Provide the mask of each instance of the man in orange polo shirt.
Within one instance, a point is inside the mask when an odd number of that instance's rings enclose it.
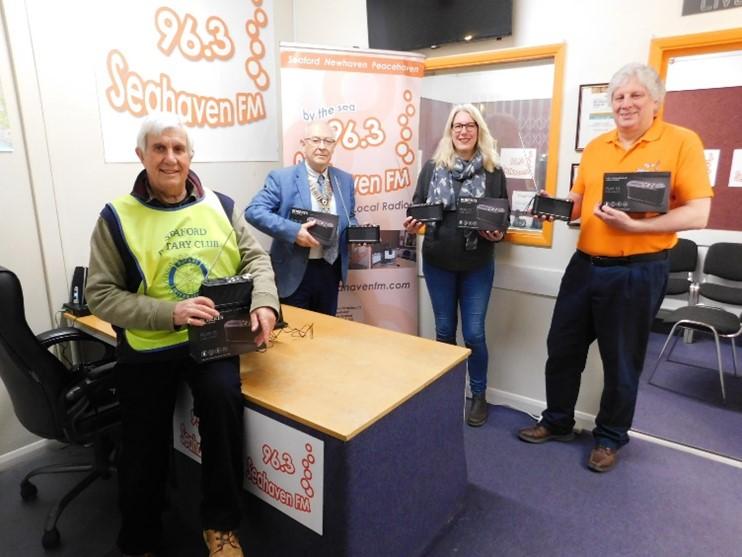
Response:
[[[588,468],[597,472],[606,472],[614,467],[619,449],[629,441],[628,433],[634,414],[639,378],[643,366],[651,325],[663,299],[669,270],[668,250],[676,244],[676,231],[703,228],[707,224],[712,196],[700,137],[690,130],[661,121],[656,116],[665,91],[656,71],[642,64],[628,64],[614,75],[607,89],[617,129],[601,135],[588,144],[583,153],[578,176],[570,195],[574,202],[572,218],[581,218],[580,234],[576,251],[565,270],[556,303],[547,342],[548,358],[545,371],[547,406],[539,423],[519,431],[519,437],[526,442],[567,441],[573,438],[574,410],[590,344],[597,338],[604,370],[604,386],[594,431],[595,444],[588,461]],[[669,210],[666,214],[624,212],[602,204],[604,176],[605,172],[670,172]]]

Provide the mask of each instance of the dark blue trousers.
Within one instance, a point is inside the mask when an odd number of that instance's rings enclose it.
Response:
[[[161,513],[163,509],[172,447],[174,405],[179,381],[186,380],[194,396],[194,413],[199,419],[202,460],[202,496],[201,513],[203,529],[236,530],[240,523],[243,470],[243,407],[239,371],[239,359],[235,357],[197,365],[189,356],[164,363],[122,364],[117,365],[118,392],[123,413],[122,450],[118,466],[119,488],[119,506],[123,517],[118,539],[119,548],[126,554],[139,554],[155,551],[159,548],[161,532]],[[180,489],[197,489],[197,486],[182,485]]]
[[[574,427],[574,410],[590,344],[597,339],[604,370],[604,386],[593,435],[597,444],[617,449],[627,443],[635,408],[639,379],[642,369],[652,322],[663,300],[669,269],[668,259],[614,266],[596,266],[576,253],[572,258],[564,274],[557,299],[547,341],[548,357],[545,370],[547,407],[542,416],[542,422],[555,433],[566,433]]]
[[[280,299],[281,303],[329,315],[335,316],[337,311],[340,277],[340,255],[334,264],[329,264],[323,259],[308,259],[305,273],[297,290],[287,297]]]

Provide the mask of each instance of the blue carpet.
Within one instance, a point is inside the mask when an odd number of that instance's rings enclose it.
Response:
[[[490,419],[486,425],[476,429],[467,427],[465,437],[470,486],[467,493],[464,510],[426,553],[427,557],[555,556],[578,557],[591,555],[624,556],[681,556],[710,555],[721,557],[742,555],[740,519],[742,515],[742,470],[639,440],[634,440],[621,450],[619,465],[609,473],[597,474],[587,470],[585,463],[592,445],[592,437],[584,433],[571,443],[526,444],[515,437],[517,429],[534,423],[528,415],[506,408],[490,406]]]
[[[681,339],[677,344],[670,361],[663,360],[653,378],[653,384],[649,384],[648,380],[666,336],[652,332],[640,385],[633,428],[638,431],[742,460],[742,369],[738,370],[738,376],[734,377],[730,343],[723,343],[721,349],[727,394],[726,406],[722,402],[714,342],[708,335],[695,335],[695,342],[686,345]],[[699,369],[675,362],[687,362],[709,367],[705,369]],[[738,348],[738,359],[742,368],[742,349]]]
[[[654,557],[673,556],[739,557],[742,553],[742,496],[742,470],[635,439],[620,454],[621,460],[614,471],[599,476],[584,467],[593,440],[583,433],[574,443],[549,443],[539,446],[525,444],[515,437],[515,430],[532,423],[529,416],[504,407],[490,407],[491,419],[481,429],[465,427],[465,449],[468,467],[469,482],[463,510],[440,534],[425,554],[429,557],[561,557],[580,557],[589,555]],[[48,477],[39,480],[39,500],[23,504],[18,494],[18,483],[27,469],[49,462],[67,462],[83,452],[75,448],[60,450],[46,448],[0,473],[0,557],[100,557],[107,554],[113,545],[118,524],[115,479],[96,482],[67,508],[60,523],[64,545],[56,551],[44,552],[39,541],[44,518],[51,502],[74,483],[74,478]],[[161,557],[202,557],[207,554],[197,532],[191,531],[175,512],[165,513],[165,548]],[[303,557],[326,557],[305,553]]]

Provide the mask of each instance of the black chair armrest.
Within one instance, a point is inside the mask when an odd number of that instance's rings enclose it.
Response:
[[[72,327],[62,327],[44,331],[36,336],[37,340],[46,348],[50,347],[63,342],[76,341],[90,341],[105,345],[106,343],[101,340],[86,333],[80,329]]]
[[[103,364],[115,360],[115,350],[114,346],[75,327],[62,327],[42,332],[36,336],[37,339],[42,346],[48,349],[60,344],[72,342],[81,342],[90,343],[103,348],[103,352],[102,357],[94,361],[81,361],[74,367],[78,371],[82,371],[87,374],[89,369],[93,369]]]

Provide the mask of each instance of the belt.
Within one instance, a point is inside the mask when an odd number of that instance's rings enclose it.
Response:
[[[663,250],[658,252],[637,254],[624,256],[598,256],[590,255],[577,249],[576,253],[583,259],[589,261],[592,265],[602,267],[628,265],[635,263],[640,263],[665,260],[668,258],[669,250]]]

